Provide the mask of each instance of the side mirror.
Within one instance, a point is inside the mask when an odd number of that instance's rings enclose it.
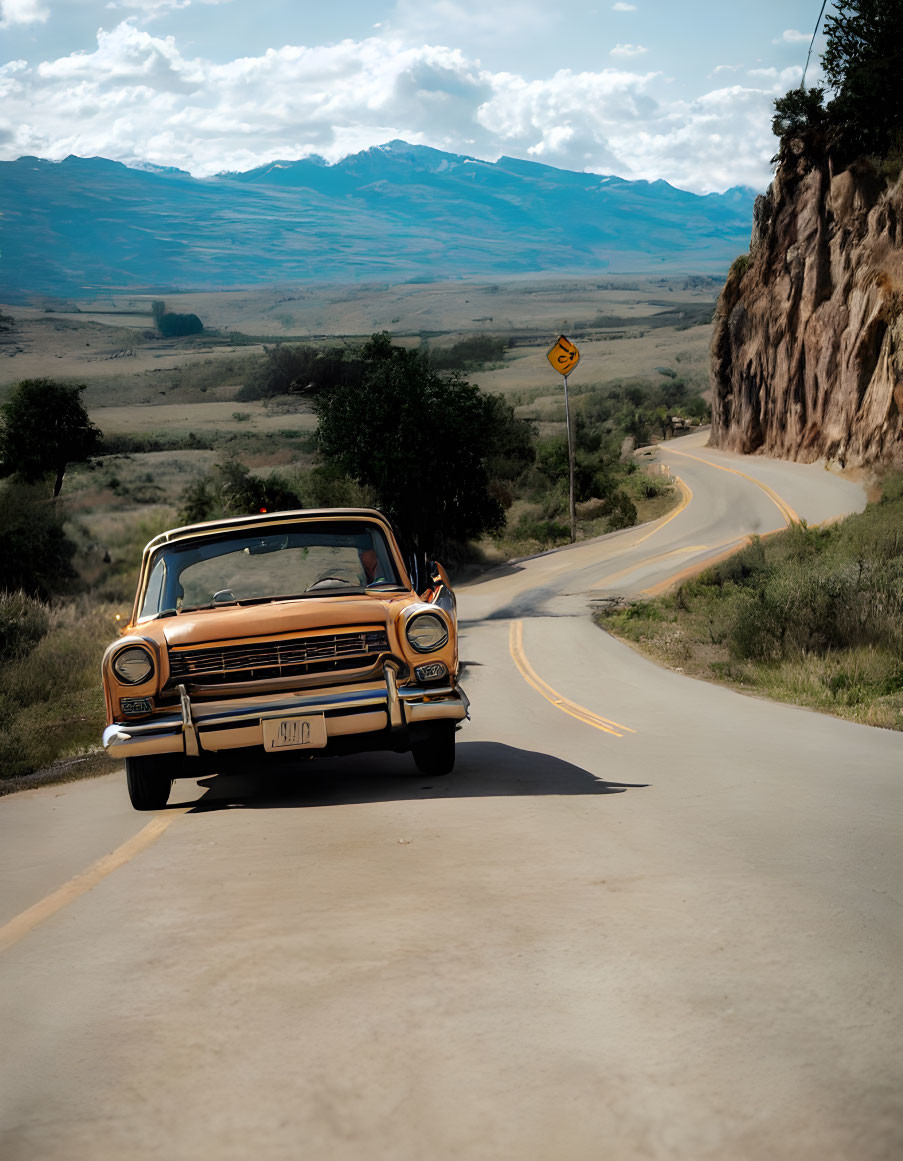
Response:
[[[441,564],[436,561],[430,561],[427,569],[429,584],[421,594],[422,599],[429,603],[436,604],[454,616],[456,611],[456,601],[449,577]]]

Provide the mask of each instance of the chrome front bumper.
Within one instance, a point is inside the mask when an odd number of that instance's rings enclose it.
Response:
[[[103,746],[112,758],[171,753],[195,757],[203,753],[264,745],[262,722],[266,719],[323,714],[328,742],[335,738],[378,733],[391,729],[398,731],[419,723],[440,720],[461,720],[469,715],[469,702],[463,690],[455,683],[440,687],[397,686],[394,668],[386,666],[384,682],[301,693],[263,695],[192,703],[184,687],[179,685],[180,711],[138,722],[116,722],[104,729]]]

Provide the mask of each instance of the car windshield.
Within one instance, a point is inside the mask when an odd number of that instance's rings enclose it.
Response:
[[[362,522],[313,522],[303,525],[285,525],[219,532],[205,538],[162,545],[154,555],[139,617],[143,618],[227,604],[360,592],[369,587],[382,588],[400,587],[400,580],[383,532],[375,525]]]

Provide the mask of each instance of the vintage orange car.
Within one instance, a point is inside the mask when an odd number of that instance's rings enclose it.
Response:
[[[144,550],[133,613],[123,635],[106,650],[102,666],[108,725],[102,741],[111,758],[125,760],[129,795],[136,810],[158,809],[166,804],[175,777],[197,778],[215,771],[228,758],[243,760],[253,769],[263,755],[296,758],[384,749],[411,753],[418,769],[432,777],[452,770],[456,727],[468,714],[468,699],[459,685],[455,599],[444,570],[435,563],[416,590],[388,520],[375,509],[323,509],[259,514],[181,527],[158,535]]]

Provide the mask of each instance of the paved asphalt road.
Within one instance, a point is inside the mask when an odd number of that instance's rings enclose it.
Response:
[[[128,808],[123,774],[0,800],[0,1157],[5,1161],[139,1158],[580,1161],[660,1159],[871,1161],[903,1157],[903,736],[752,698],[661,670],[591,626],[587,602],[615,592],[643,591],[749,533],[782,527],[789,510],[813,522],[863,506],[862,491],[821,469],[713,453],[695,436],[668,444],[660,453],[693,497],[668,520],[529,561],[459,593],[472,721],[459,733],[457,769],[448,779],[424,780],[405,755],[317,763],[302,775],[259,773],[177,785],[168,810],[144,817]]]

